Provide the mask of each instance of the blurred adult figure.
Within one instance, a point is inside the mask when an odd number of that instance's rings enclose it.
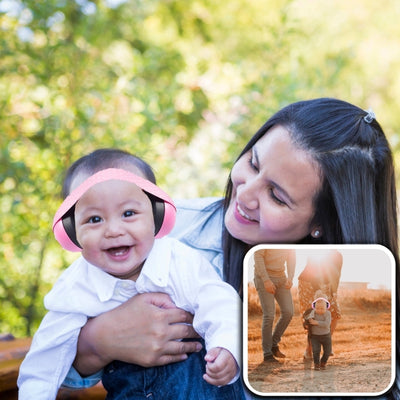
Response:
[[[343,261],[343,256],[337,249],[330,249],[321,254],[320,252],[308,255],[306,265],[298,278],[298,291],[301,315],[305,311],[310,308],[312,303],[315,298],[317,290],[325,293],[330,304],[331,322],[331,336],[336,328],[338,320],[341,318],[341,312],[339,304],[337,300],[337,293],[339,285]],[[307,346],[304,354],[304,358],[311,359],[312,355],[311,343],[307,339]],[[334,355],[332,350],[331,355]]]
[[[296,256],[295,251],[290,249],[261,249],[254,253],[255,268],[254,275],[254,280],[260,301],[263,314],[262,321],[262,345],[264,362],[277,362],[276,358],[283,358],[286,356],[279,350],[279,343],[293,316],[293,302],[290,290],[293,284],[293,279],[295,270]],[[274,328],[273,325],[276,310],[275,299],[278,304],[280,309],[280,316]]]

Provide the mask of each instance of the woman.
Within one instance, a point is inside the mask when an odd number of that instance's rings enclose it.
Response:
[[[322,254],[311,254],[307,259],[306,265],[298,278],[298,289],[301,315],[310,308],[315,298],[320,297],[315,294],[321,292],[325,294],[330,305],[331,322],[330,327],[330,332],[332,336],[337,326],[337,322],[341,317],[341,312],[339,304],[337,300],[337,294],[341,273],[343,262],[343,257],[341,253],[334,249],[324,251]],[[312,359],[312,348],[311,343],[308,339],[306,350],[304,354],[305,359]]]
[[[240,154],[231,171],[224,200],[206,199],[177,203],[180,210],[173,236],[202,251],[217,269],[223,272],[224,279],[242,293],[242,264],[245,253],[254,245],[261,243],[379,243],[389,248],[398,260],[396,202],[393,160],[387,140],[380,126],[372,114],[343,101],[326,98],[295,103],[283,108],[268,120],[251,139]],[[190,317],[175,308],[167,298],[159,294],[146,294],[134,298],[117,309],[93,319],[82,329],[75,366],[83,375],[90,375],[115,359],[147,366],[164,364],[185,359],[185,353],[198,350],[198,345],[193,342],[177,342],[176,339],[194,337],[190,327],[177,323],[190,321]],[[66,384],[81,384],[72,373]],[[92,384],[91,377],[86,382]]]

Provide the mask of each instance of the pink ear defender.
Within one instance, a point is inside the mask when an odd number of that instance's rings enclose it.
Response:
[[[312,308],[315,309],[315,304],[318,300],[322,300],[326,302],[327,306],[327,309],[331,308],[330,307],[330,302],[326,299],[322,297],[320,297],[316,299],[312,302]]]
[[[76,239],[74,220],[74,207],[76,203],[88,189],[97,184],[109,180],[120,180],[133,183],[140,187],[149,197],[152,203],[155,225],[155,238],[160,238],[168,234],[172,229],[175,223],[176,213],[176,208],[172,200],[166,193],[153,183],[143,178],[123,169],[109,168],[98,172],[88,178],[75,189],[70,194],[63,202],[55,214],[53,221],[53,232],[56,239],[64,249],[75,252],[82,250]]]

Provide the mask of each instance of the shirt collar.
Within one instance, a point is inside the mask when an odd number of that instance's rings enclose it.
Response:
[[[169,268],[171,256],[171,242],[166,239],[156,239],[152,249],[149,254],[144,264],[141,272],[136,282],[135,281],[119,279],[109,274],[86,261],[88,269],[88,281],[92,283],[93,289],[101,302],[105,302],[108,301],[114,297],[116,289],[121,287],[126,291],[131,291],[132,295],[136,293],[135,288],[137,283],[140,283],[144,279],[143,276],[147,276],[150,280],[159,286],[164,287],[168,284],[169,272]]]
[[[113,296],[117,283],[119,279],[114,277],[97,267],[88,262],[88,282],[92,283],[93,290],[96,294],[101,302],[109,301]]]
[[[145,276],[158,286],[163,287],[167,286],[169,278],[169,270],[171,262],[172,252],[172,247],[173,245],[171,239],[167,238],[161,239],[156,239],[154,243],[153,247],[146,260],[144,264],[141,272],[137,280],[137,285],[143,280]]]

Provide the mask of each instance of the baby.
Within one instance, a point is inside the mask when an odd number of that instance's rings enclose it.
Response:
[[[307,317],[307,320],[310,325],[311,334],[310,336],[312,348],[314,365],[315,370],[326,369],[326,364],[331,353],[332,344],[331,339],[330,324],[331,326],[331,314],[329,310],[330,304],[325,295],[322,294],[312,302],[312,310]],[[321,345],[323,349],[323,354],[320,359]]]
[[[115,399],[125,395],[123,391],[141,390],[144,378],[148,385],[147,390],[166,399],[177,399],[184,392],[188,398],[219,399],[223,393],[233,399],[244,399],[243,389],[239,378],[240,342],[239,318],[241,302],[237,293],[230,285],[222,281],[211,265],[198,252],[174,239],[164,237],[173,228],[176,209],[168,195],[155,185],[154,175],[149,165],[131,154],[113,149],[101,149],[81,158],[69,168],[64,184],[65,199],[54,217],[53,230],[56,238],[65,249],[81,252],[81,256],[65,270],[45,299],[45,306],[49,310],[34,337],[31,348],[21,366],[18,380],[19,400],[32,399],[50,400],[55,399],[59,388],[74,361],[79,331],[88,319],[114,308],[136,294],[146,292],[163,292],[169,294],[175,305],[194,314],[193,326],[205,342],[207,351],[189,354],[185,361],[160,367],[148,368],[116,361],[105,368],[102,378],[104,386],[108,392],[107,399]]]

